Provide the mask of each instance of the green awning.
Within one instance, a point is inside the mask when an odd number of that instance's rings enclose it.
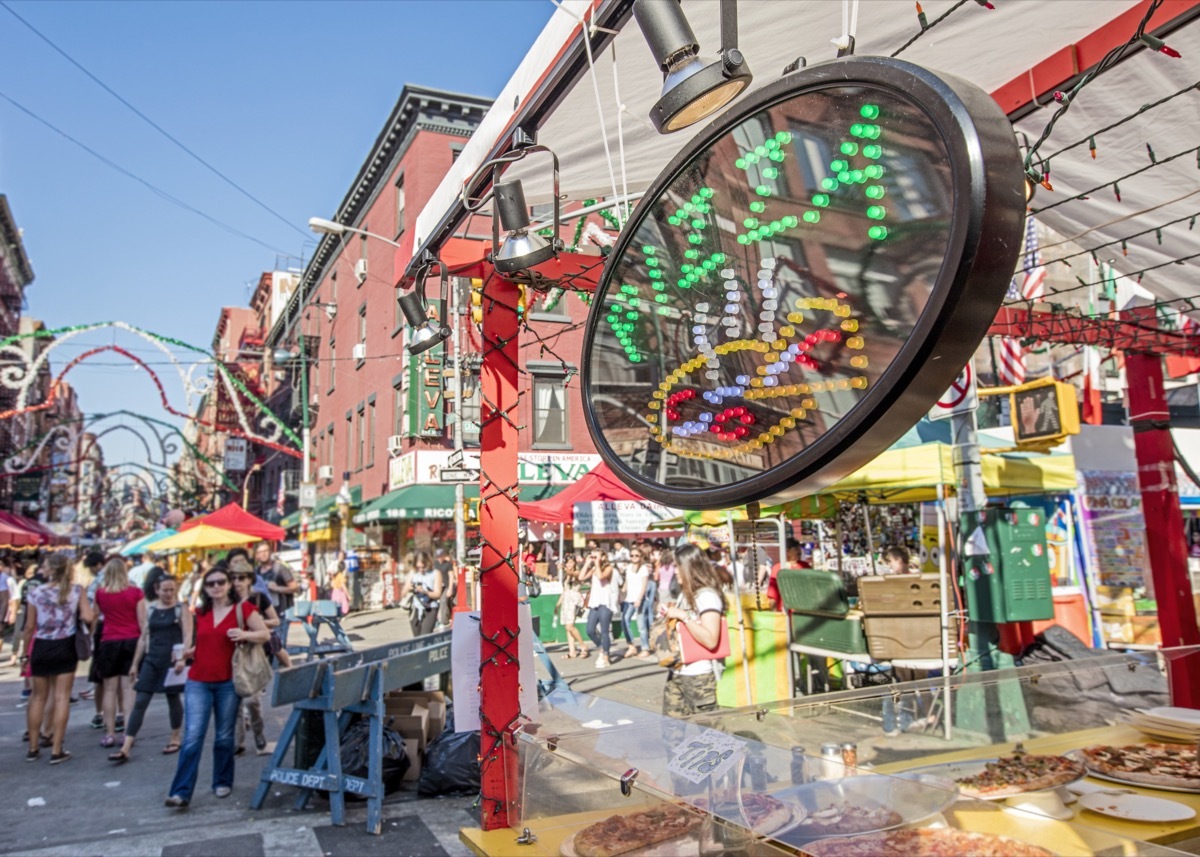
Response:
[[[311,512],[309,518],[309,525],[310,529],[329,527],[331,517],[336,508],[336,496],[318,497],[316,506]],[[286,530],[298,529],[301,521],[301,511],[297,510],[283,517],[279,524]]]
[[[527,484],[523,483],[520,487],[520,500],[523,502],[544,500],[552,497],[569,486],[565,484]]]
[[[297,510],[283,517],[279,522],[279,526],[283,527],[285,530],[289,530],[298,528],[300,524],[300,518],[301,514],[300,510]]]
[[[388,493],[367,504],[353,519],[354,524],[361,525],[397,520],[428,519],[452,519],[454,512],[455,486],[450,484],[440,485],[419,484],[404,487]],[[473,499],[479,497],[479,486],[475,484],[464,485],[464,497]]]

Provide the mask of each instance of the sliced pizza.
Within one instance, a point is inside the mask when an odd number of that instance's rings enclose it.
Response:
[[[749,827],[760,834],[769,834],[790,823],[794,817],[793,810],[786,804],[771,795],[743,793],[740,798],[741,807]]]
[[[799,824],[796,829],[806,837],[818,838],[832,835],[846,836],[883,830],[903,824],[903,817],[893,810],[882,807],[852,804],[843,802],[823,806],[817,810],[809,813]]]
[[[1021,752],[1015,752],[986,763],[984,770],[977,774],[956,779],[964,796],[985,799],[996,799],[1053,788],[1076,781],[1084,775],[1085,771],[1082,762],[1065,756],[1032,754]]]
[[[1053,857],[1052,852],[1038,846],[1006,837],[988,834],[973,833],[947,828],[939,829],[926,828],[922,829],[904,829],[844,838],[826,839],[804,845],[802,853],[815,857],[965,857]]]
[[[1094,772],[1117,779],[1152,787],[1200,790],[1200,762],[1197,755],[1197,746],[1192,744],[1147,743],[1149,744],[1119,746],[1101,745],[1087,747],[1081,751],[1087,767]]]
[[[685,835],[698,828],[701,823],[700,817],[690,810],[676,805],[665,804],[651,809],[626,815],[614,815],[581,830],[569,841],[574,854],[580,857],[614,857],[643,849],[655,844]]]

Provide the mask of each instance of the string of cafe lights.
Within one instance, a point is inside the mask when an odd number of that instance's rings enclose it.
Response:
[[[1088,190],[1045,206],[1030,209],[1030,213],[1035,215],[1058,207],[1073,201],[1086,199],[1094,193],[1108,187],[1113,188],[1117,201],[1121,202],[1120,183],[1157,167],[1173,161],[1190,154],[1197,154],[1197,167],[1200,168],[1200,145],[1163,158],[1158,157],[1152,148],[1147,147],[1151,162],[1144,166],[1119,177],[1102,183]],[[1033,170],[1039,177],[1038,181],[1044,185],[1048,184],[1048,179],[1040,172]]]
[[[1127,242],[1152,233],[1156,234],[1158,244],[1162,245],[1162,231],[1166,228],[1186,221],[1190,224],[1188,228],[1190,232],[1194,227],[1200,212],[1196,212],[1124,237],[1111,240],[1089,249],[1082,250],[1051,260],[1047,260],[1046,264],[1061,263],[1071,267],[1068,260],[1079,256],[1090,255],[1095,262],[1100,262],[1096,254],[1103,248],[1119,244],[1121,245],[1123,255],[1128,255]]]

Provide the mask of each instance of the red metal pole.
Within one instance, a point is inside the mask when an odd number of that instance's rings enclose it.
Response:
[[[481,825],[484,831],[508,826],[508,802],[516,797],[516,758],[510,741],[519,716],[518,615],[516,559],[518,552],[518,343],[518,286],[493,274],[485,285],[483,303],[483,354],[481,371],[480,530],[481,653],[480,688],[481,750]]]
[[[1161,356],[1153,353],[1126,352],[1126,366],[1130,422],[1134,430],[1135,448],[1150,564],[1163,647],[1199,644],[1200,637],[1187,564],[1187,546],[1175,474],[1175,459],[1169,427],[1169,413],[1164,390]],[[1167,663],[1173,705],[1189,707],[1200,707],[1200,676],[1186,668],[1191,659],[1178,659]]]

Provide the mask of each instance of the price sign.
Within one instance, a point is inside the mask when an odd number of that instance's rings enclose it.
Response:
[[[677,747],[667,769],[694,784],[699,784],[709,777],[715,780],[731,769],[745,754],[746,742],[725,733],[705,728],[697,737],[686,739]]]

